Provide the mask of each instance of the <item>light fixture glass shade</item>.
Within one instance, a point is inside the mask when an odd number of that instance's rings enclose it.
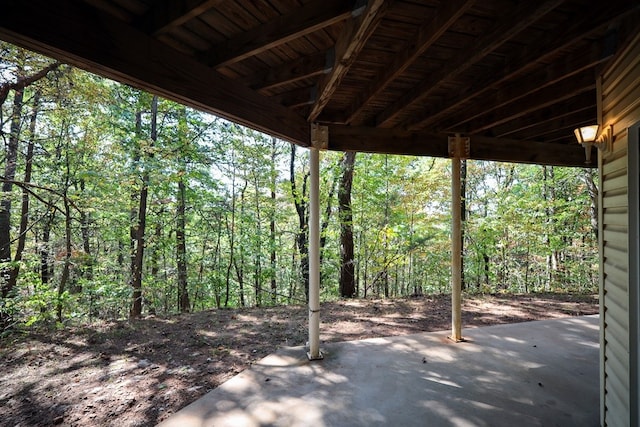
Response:
[[[599,129],[599,125],[593,125],[589,126],[586,126],[574,129],[574,131],[576,138],[580,144],[594,142],[597,137]]]

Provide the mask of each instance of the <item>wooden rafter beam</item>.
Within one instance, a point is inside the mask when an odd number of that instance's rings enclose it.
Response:
[[[524,131],[518,132],[517,136],[522,139],[548,141],[550,138],[554,140],[565,140],[574,141],[574,129],[581,126],[590,125],[597,123],[596,114],[596,109],[595,105],[590,108],[572,112],[560,117],[554,118],[544,122],[532,126]]]
[[[390,105],[375,118],[376,125],[385,127],[407,108],[424,99],[438,89],[444,83],[454,78],[490,53],[494,51],[522,31],[562,3],[565,0],[548,0],[539,2],[522,2],[513,10],[503,16],[487,34],[479,38],[469,46],[458,53],[456,58],[410,90]]]
[[[137,27],[148,34],[157,35],[171,30],[198,16],[221,3],[224,0],[158,0],[151,2],[150,8],[145,15],[141,16],[134,24]]]
[[[516,102],[545,88],[571,78],[602,63],[613,56],[613,52],[606,52],[601,44],[594,44],[573,52],[562,60],[544,68],[536,73],[524,76],[510,83],[506,86],[490,94],[483,96],[481,100],[482,108],[478,108],[478,105],[474,103],[469,107],[456,114],[454,120],[450,118],[448,128],[462,129],[466,123],[507,105]]]
[[[328,149],[338,151],[352,151],[374,153],[429,156],[436,157],[448,157],[448,149],[447,134],[420,132],[411,132],[398,129],[384,129],[359,126],[361,127],[342,125],[328,125],[329,142]]]
[[[525,139],[533,139],[540,134],[538,129],[542,127],[547,128],[551,127],[553,121],[559,119],[579,113],[581,114],[590,115],[593,122],[597,122],[596,104],[596,100],[593,92],[585,92],[567,101],[553,105],[548,108],[542,109],[492,128],[492,134],[497,137],[508,138],[515,133],[519,135],[526,135]]]
[[[307,87],[283,93],[272,97],[273,100],[289,108],[296,108],[304,106],[312,105],[315,101],[316,97],[316,87]]]
[[[363,10],[363,6],[359,2],[339,0],[313,0],[299,8],[248,31],[243,32],[201,55],[201,60],[208,65],[215,67],[227,66],[285,43],[345,20]]]
[[[309,116],[309,121],[313,121],[317,118],[329,101],[331,97],[348,71],[369,38],[379,23],[387,9],[389,2],[384,0],[368,0],[366,8],[359,16],[351,18],[336,43],[335,50],[335,63],[332,71],[321,80],[318,91],[318,99],[311,109]]]
[[[614,22],[628,15],[638,8],[636,6],[632,6],[626,2],[614,2],[591,9],[583,15],[573,17],[563,26],[564,30],[560,34],[550,33],[537,43],[524,50],[521,55],[508,59],[506,64],[502,64],[486,73],[485,78],[479,77],[477,83],[457,95],[453,95],[430,107],[422,118],[404,123],[405,127],[413,129],[429,128],[471,99],[482,96],[510,80],[523,75],[543,63],[588,37]]]
[[[549,129],[545,132],[535,137],[537,140],[553,144],[577,144],[574,132],[576,128],[588,125],[593,125],[594,121],[591,119],[584,119],[571,124],[565,120],[564,122],[558,122],[558,127],[554,129]],[[596,147],[593,148],[597,151]]]
[[[87,4],[101,11],[105,12],[110,15],[125,22],[131,22],[131,17],[129,12],[124,10],[119,4],[109,2],[102,0],[84,0]]]
[[[581,94],[592,91],[596,88],[596,79],[595,74],[592,70],[588,70],[580,74],[569,79],[561,81],[514,102],[505,105],[492,111],[487,115],[467,122],[459,128],[454,129],[444,123],[443,128],[449,131],[459,131],[463,129],[465,133],[474,134],[479,133],[526,115],[532,112],[563,102]]]
[[[340,120],[345,123],[359,124],[357,120],[369,101],[385,89],[391,82],[405,71],[419,57],[430,47],[474,4],[476,0],[457,0],[442,2],[435,12],[433,18],[422,25],[410,39],[409,43],[395,55],[388,65],[381,69],[375,78],[371,80],[366,89],[358,94],[355,100],[347,110],[345,116]]]
[[[448,158],[448,135],[443,133],[423,132],[413,132],[394,129],[386,129],[337,125],[329,125],[328,129],[329,135],[329,150],[424,156]],[[476,136],[472,136],[470,146],[470,159],[574,167],[590,167],[585,164],[584,149],[578,144],[550,144],[533,141]]]
[[[532,164],[575,167],[596,167],[596,164],[585,165],[585,157],[584,148],[578,144],[553,144],[533,141],[475,136],[471,136],[471,143],[470,158],[480,160],[501,161]]]
[[[322,52],[312,55],[301,57],[276,67],[261,71],[240,80],[243,83],[252,88],[257,90],[270,89],[309,78],[325,74],[331,71],[334,65],[334,59],[335,55],[333,47],[326,52]]]
[[[26,1],[14,1],[3,4],[0,16],[0,38],[86,70],[148,91],[198,109],[221,116],[247,126],[304,146],[309,146],[309,130],[307,121],[301,116],[240,84],[225,78],[192,58],[173,49],[125,23],[102,13],[79,1],[30,0]]]

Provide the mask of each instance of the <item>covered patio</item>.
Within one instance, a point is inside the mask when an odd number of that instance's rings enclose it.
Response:
[[[195,423],[225,411],[255,424],[297,423],[299,413],[328,425],[442,422],[446,425],[515,423],[577,425],[639,425],[640,339],[638,264],[638,134],[640,127],[640,36],[636,27],[640,12],[637,1],[619,0],[604,2],[551,0],[545,1],[335,1],[331,0],[265,1],[192,0],[174,1],[121,0],[31,1],[5,1],[0,16],[1,39],[309,148],[311,172],[309,222],[309,354],[300,349],[273,356],[220,389],[215,400],[230,405],[218,407],[199,401],[185,413],[196,411]],[[452,158],[452,328],[447,333],[328,346],[320,365],[305,360],[321,358],[319,287],[319,157],[323,149]],[[599,196],[600,302],[600,366],[598,370],[597,318],[462,331],[460,311],[460,161],[466,158],[575,167],[599,167],[602,188]],[[598,124],[595,141],[577,144],[573,129]],[[301,388],[278,408],[270,409],[280,390]],[[592,354],[582,376],[577,361]],[[551,360],[533,358],[542,347]],[[390,367],[375,370],[379,356]],[[437,393],[441,398],[432,401],[428,393]]]
[[[466,342],[455,344],[446,338],[448,331],[327,344],[322,347],[325,357],[322,363],[308,361],[301,347],[284,348],[267,357],[169,418],[161,427],[248,426],[370,426],[374,425],[485,426],[595,426],[599,424],[599,386],[598,382],[599,316],[579,317],[465,329]]]

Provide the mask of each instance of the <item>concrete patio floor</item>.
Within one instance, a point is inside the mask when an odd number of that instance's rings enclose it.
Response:
[[[284,348],[267,357],[169,418],[161,427],[244,426],[539,426],[599,426],[599,358],[598,316],[578,317],[467,329],[462,332],[466,342],[454,343],[446,339],[448,331],[327,344],[323,345],[324,360],[309,362],[302,347]]]

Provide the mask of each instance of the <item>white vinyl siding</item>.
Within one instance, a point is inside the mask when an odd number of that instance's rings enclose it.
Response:
[[[601,124],[605,126],[613,125],[614,141],[614,150],[601,159],[600,238],[601,252],[601,345],[602,415],[602,424],[608,426],[628,426],[635,422],[632,413],[638,405],[630,400],[637,398],[637,384],[633,376],[636,369],[633,357],[638,342],[632,338],[637,328],[633,324],[632,310],[638,310],[637,303],[632,297],[636,293],[630,286],[630,259],[633,255],[629,248],[630,215],[629,204],[629,139],[628,128],[640,121],[640,36],[637,36],[614,61],[602,75],[599,108]]]

